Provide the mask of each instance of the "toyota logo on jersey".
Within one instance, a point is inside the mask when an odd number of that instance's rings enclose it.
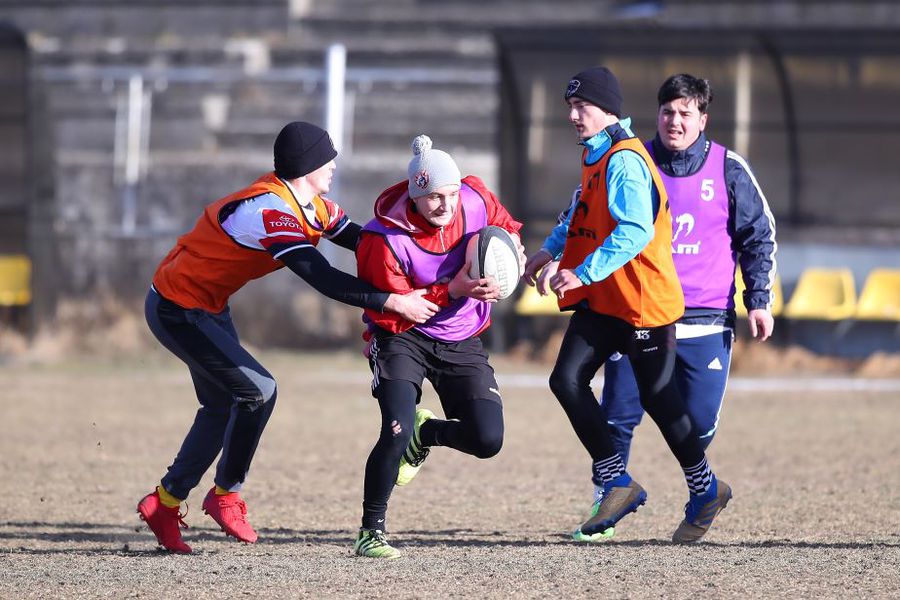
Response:
[[[292,232],[303,233],[302,225],[294,215],[271,209],[263,210],[263,219],[266,232],[270,234],[281,232]]]

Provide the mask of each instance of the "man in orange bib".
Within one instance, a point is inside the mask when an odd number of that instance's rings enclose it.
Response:
[[[590,380],[615,351],[630,356],[644,409],[656,423],[683,469],[690,493],[684,519],[673,535],[673,541],[683,543],[699,541],[731,497],[730,486],[716,479],[707,462],[702,444],[673,379],[675,359],[675,321],[684,313],[684,299],[671,254],[671,219],[666,192],[659,173],[643,144],[630,129],[631,119],[620,119],[623,97],[616,77],[604,66],[584,70],[571,79],[565,94],[571,121],[583,146],[581,188],[565,218],[526,263],[525,280],[531,285],[547,263],[559,259],[559,270],[549,281],[562,310],[574,310],[549,384],[593,462],[592,477],[599,491],[589,519],[573,534],[577,541],[598,541],[612,537],[616,522],[646,502],[647,493],[628,473],[614,444],[604,411],[591,390]]]
[[[187,364],[201,405],[172,465],[155,490],[140,501],[137,510],[163,547],[170,552],[189,553],[192,549],[182,540],[180,528],[187,527],[178,508],[221,452],[213,487],[205,497],[202,507],[228,535],[251,544],[258,536],[248,522],[246,505],[239,494],[261,435],[276,402],[276,380],[240,343],[227,306],[229,297],[248,282],[286,266],[324,295],[350,305],[378,311],[393,311],[414,323],[423,323],[437,312],[438,306],[424,298],[425,290],[416,290],[404,295],[383,292],[363,281],[332,267],[315,248],[322,237],[353,252],[362,229],[348,218],[338,205],[322,196],[329,190],[337,153],[326,131],[306,122],[292,122],[282,129],[274,144],[274,169],[246,188],[208,205],[192,230],[181,237],[157,269],[144,307],[149,328],[164,346]]]

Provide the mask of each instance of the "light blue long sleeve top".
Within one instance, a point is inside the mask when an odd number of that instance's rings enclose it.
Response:
[[[654,218],[660,201],[648,167],[640,156],[631,151],[618,151],[610,158],[607,171],[608,208],[617,225],[599,247],[591,253],[573,271],[585,285],[601,281],[639,254],[654,237]],[[589,150],[585,160],[586,166],[595,164],[612,148],[614,135],[617,140],[635,136],[630,127],[631,119],[625,118],[601,131],[594,136],[580,143]],[[567,210],[564,218],[551,232],[541,247],[557,260],[562,255],[574,206],[580,195],[576,193],[571,207]]]

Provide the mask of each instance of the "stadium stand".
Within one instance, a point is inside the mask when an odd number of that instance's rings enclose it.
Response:
[[[542,316],[546,315],[555,316],[567,316],[570,314],[560,312],[557,301],[556,296],[552,294],[541,296],[535,287],[525,285],[521,295],[515,305],[515,314],[522,316]]]
[[[652,133],[655,87],[664,70],[684,64],[713,76],[719,97],[716,120],[723,142],[732,140],[732,77],[720,51],[752,41],[759,30],[786,61],[800,118],[798,144],[802,165],[824,165],[815,176],[796,176],[806,184],[804,195],[790,195],[791,170],[781,148],[790,148],[772,130],[784,131],[776,110],[754,135],[749,156],[785,234],[778,265],[785,283],[792,284],[809,263],[809,243],[840,249],[849,242],[897,251],[897,203],[879,202],[860,212],[826,176],[845,177],[832,163],[823,134],[848,135],[869,147],[872,132],[895,129],[896,89],[888,56],[897,43],[883,27],[899,18],[876,18],[858,3],[839,2],[840,20],[825,11],[779,20],[779,28],[819,26],[830,32],[838,21],[837,54],[819,45],[820,32],[772,31],[770,19],[752,3],[723,0],[712,14],[704,0],[671,0],[662,9],[712,34],[708,36],[614,18],[621,0],[496,0],[328,0],[138,0],[124,4],[100,0],[4,0],[3,16],[27,43],[27,61],[0,60],[27,86],[28,122],[41,129],[25,137],[34,147],[29,173],[50,164],[52,177],[36,178],[41,189],[20,203],[22,219],[0,227],[0,255],[31,253],[32,311],[52,296],[89,297],[99,288],[109,288],[126,298],[142,298],[154,266],[176,237],[193,223],[200,207],[270,168],[272,135],[289,119],[324,121],[326,90],[324,63],[328,45],[340,41],[347,49],[345,139],[333,196],[357,222],[369,219],[374,195],[402,175],[411,134],[426,132],[457,157],[463,170],[483,176],[518,218],[527,221],[526,246],[532,248],[555,219],[564,195],[546,182],[568,190],[574,146],[559,103],[559,88],[583,61],[600,60],[648,66],[622,70],[629,97],[647,101],[632,107],[640,135]],[[130,79],[137,74],[144,84],[141,174],[136,190],[136,232],[125,235],[123,170]],[[248,289],[235,310],[252,310],[254,296],[265,295],[274,315],[290,314],[297,283],[286,278]],[[559,326],[553,298],[534,299],[527,288],[518,300],[497,308],[498,321],[526,313]],[[768,83],[754,87],[753,106],[771,106],[775,85],[767,53],[752,53],[755,76]],[[838,59],[866,66],[864,81],[806,76]],[[815,260],[817,265],[851,267],[859,280],[875,265],[894,265],[893,254],[866,262]],[[620,28],[633,49],[618,57],[597,28]],[[544,142],[541,160],[528,157],[524,124],[538,125]],[[864,159],[889,180],[892,136],[883,136],[884,152]],[[45,229],[30,223],[54,223],[52,243],[25,245],[25,232]],[[274,318],[270,328],[249,334],[257,340],[283,333],[287,343],[302,338]],[[832,127],[827,117],[848,100],[867,108],[847,114],[847,126]],[[503,178],[504,162],[532,162],[533,177]],[[498,41],[512,34],[523,36],[522,57],[513,61]],[[665,63],[655,59],[662,36],[688,36],[690,43],[670,46]],[[885,188],[884,180],[869,179],[853,189],[864,199]],[[542,115],[532,114],[532,90],[545,89]],[[352,257],[338,251],[329,257],[338,267],[353,271]],[[318,322],[296,316],[293,328],[318,327]],[[776,282],[775,314],[783,313],[780,284]],[[16,122],[27,122],[20,114],[0,111]],[[803,226],[788,232],[789,216]]]
[[[855,319],[866,320],[900,321],[900,269],[881,268],[873,270],[867,277],[858,301],[855,315]]]
[[[790,300],[785,307],[784,316],[793,319],[836,321],[852,318],[856,310],[856,295],[854,278],[851,270],[844,268],[833,269],[821,268],[808,268],[801,275]]]
[[[32,263],[29,257],[19,254],[2,254],[0,258],[0,322],[4,327],[8,326],[23,333],[30,333],[32,318]]]
[[[6,255],[0,257],[0,306],[8,307],[17,306],[25,306],[31,303],[32,298],[31,285],[31,261],[24,255]]]

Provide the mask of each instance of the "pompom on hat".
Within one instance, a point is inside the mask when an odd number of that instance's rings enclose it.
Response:
[[[461,185],[461,174],[453,158],[446,152],[432,148],[433,143],[429,136],[423,134],[415,137],[411,145],[413,153],[413,157],[408,166],[408,190],[410,198],[415,198],[429,194],[446,185]]]

